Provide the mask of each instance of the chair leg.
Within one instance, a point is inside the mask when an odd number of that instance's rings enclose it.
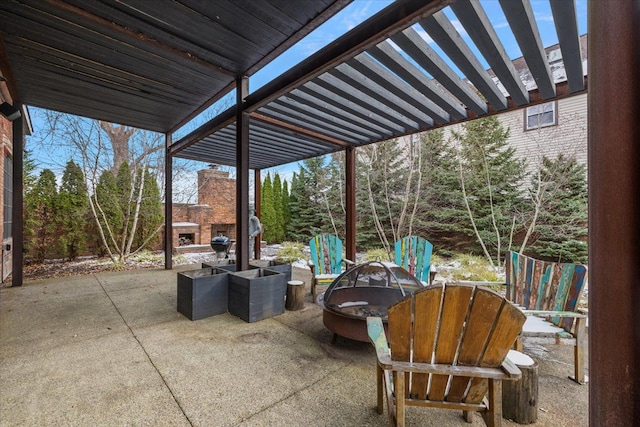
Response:
[[[316,283],[316,279],[314,278],[312,278],[311,287],[312,303],[315,303],[315,295]]]
[[[574,350],[574,377],[568,377],[580,384],[586,383],[585,368],[586,325],[586,318],[576,318],[575,327],[575,332],[576,342]]]
[[[468,423],[472,423],[473,422],[472,417],[472,411],[463,411],[463,416],[464,420]]]
[[[481,413],[487,427],[497,427],[501,426],[502,412],[502,380],[490,380],[489,381],[488,396],[488,410]]]
[[[381,415],[384,411],[384,402],[383,404],[384,396],[384,387],[383,383],[384,379],[383,377],[385,373],[381,367],[376,363],[376,372],[377,394],[377,413]]]
[[[405,373],[402,371],[398,371],[395,376],[396,382],[394,389],[395,394],[396,406],[396,427],[405,427]]]

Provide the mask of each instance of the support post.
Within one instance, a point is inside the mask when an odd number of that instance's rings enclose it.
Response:
[[[254,172],[254,197],[255,215],[261,220],[261,184],[260,169],[256,169]],[[261,258],[261,232],[256,238],[253,257],[258,260]]]
[[[20,117],[12,122],[12,136],[13,140],[12,144],[13,182],[12,209],[12,235],[13,239],[12,258],[12,286],[22,286],[23,282],[23,250],[24,246],[23,193],[24,188],[23,175],[24,128],[24,118]],[[14,108],[22,109],[21,103],[15,103]]]
[[[248,78],[244,76],[236,79],[236,263],[238,272],[249,269],[249,165],[249,114],[244,112],[245,100],[248,93]]]
[[[640,419],[640,306],[640,238],[640,143],[640,104],[638,100],[640,87],[640,0],[614,3],[594,1],[588,3],[589,34],[588,45],[589,70],[588,127],[589,246],[589,421],[591,426],[624,426]]]
[[[352,261],[356,262],[356,217],[355,213],[356,209],[356,155],[354,147],[350,147],[345,150],[345,182],[346,226],[346,246],[345,250],[346,254],[346,258]]]
[[[169,151],[172,141],[172,135],[166,132],[165,137],[165,216],[164,239],[165,261],[165,269],[169,270],[172,269],[172,251],[173,247],[172,212],[172,157]]]

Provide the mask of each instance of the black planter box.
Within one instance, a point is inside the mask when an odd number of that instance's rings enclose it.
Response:
[[[178,273],[177,284],[177,311],[181,313],[191,320],[197,320],[227,312],[228,308],[228,302],[229,272],[214,268],[204,268],[202,269],[194,270]]]
[[[280,272],[285,274],[285,284],[291,280],[292,272],[292,268],[291,264],[281,262],[273,260],[270,260],[266,268],[270,270]]]
[[[244,271],[229,274],[229,289],[228,312],[247,322],[254,322],[275,316],[285,312],[286,280],[285,274],[267,269],[260,268]]]
[[[226,259],[224,260],[206,262],[202,263],[202,268],[214,268],[227,271],[228,272],[236,272],[237,268],[235,261]],[[251,269],[256,269],[260,267],[258,267],[250,264],[249,267]]]

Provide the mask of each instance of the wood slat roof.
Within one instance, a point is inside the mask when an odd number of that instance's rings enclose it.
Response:
[[[397,137],[586,91],[574,1],[552,1],[551,5],[568,81],[554,81],[529,0],[500,0],[501,7],[527,64],[525,73],[515,68],[481,4],[476,0],[398,0],[273,81],[247,96],[244,111],[250,114],[250,168],[261,169]],[[171,133],[233,89],[237,78],[252,74],[346,5],[347,0],[264,1],[133,0],[5,0],[0,3],[0,68],[16,98],[26,104],[167,133]],[[171,145],[170,155],[235,166],[235,105]],[[471,47],[455,26],[459,24],[473,42]],[[533,90],[527,90],[524,79],[536,81]]]
[[[12,97],[25,104],[108,121],[160,132],[171,132],[234,88],[236,76],[251,75],[345,6],[351,0],[299,0],[294,7],[286,0],[234,1],[163,0],[159,1],[137,0],[3,0],[0,4],[0,64],[3,75],[13,89]]]
[[[428,1],[401,0],[394,3],[271,83],[248,96],[246,112],[252,113],[250,139],[250,167],[260,169],[340,150],[350,146],[355,147],[550,100],[582,93],[586,90],[574,1],[552,1],[552,10],[568,81],[554,81],[531,5],[528,1],[503,0],[500,4],[527,65],[526,70],[516,70],[481,4],[476,0]],[[221,144],[222,135],[229,137],[234,129],[235,106],[178,141],[170,149],[175,156],[201,159],[212,163],[235,164],[235,144]],[[255,114],[291,125],[289,139],[265,140]],[[473,49],[461,36],[450,17],[454,15],[477,49]],[[535,80],[534,90],[526,90],[525,80]],[[268,148],[274,148],[280,155],[270,155]]]

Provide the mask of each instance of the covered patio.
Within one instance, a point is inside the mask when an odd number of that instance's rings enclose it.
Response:
[[[23,103],[166,133],[168,170],[174,155],[237,166],[237,258],[240,269],[248,269],[248,225],[249,171],[337,151],[346,150],[347,257],[355,253],[355,150],[358,146],[554,99],[587,90],[576,57],[573,2],[552,1],[552,9],[569,78],[566,84],[553,84],[528,2],[502,2],[502,7],[539,88],[525,91],[512,71],[477,2],[462,0],[399,0],[255,93],[248,93],[248,77],[345,5],[344,1],[306,2],[284,21],[277,1],[262,3],[250,12],[230,2],[222,15],[234,17],[223,28],[214,21],[198,18],[214,12],[184,8],[183,2],[163,3],[155,10],[145,10],[145,2],[92,3],[52,0],[43,3],[17,0],[0,4],[2,43],[0,54],[2,100],[18,108]],[[638,201],[640,127],[638,109],[640,3],[636,1],[612,5],[592,0],[589,4],[589,193],[590,389],[589,422],[593,425],[625,425],[640,418],[640,335],[638,240],[640,221]],[[13,121],[14,211],[13,285],[22,285],[22,122]],[[451,23],[436,12],[450,5],[509,94],[505,96],[451,30]],[[178,141],[171,141],[176,129],[235,88],[237,105]],[[419,22],[478,90],[471,90],[408,27]],[[389,38],[427,69],[438,85],[413,72],[384,45]],[[171,269],[171,173],[166,182],[166,267]],[[192,32],[211,35],[220,44],[195,43]],[[275,27],[254,31],[262,16]],[[386,65],[384,69],[368,61],[369,56]],[[210,386],[224,395],[223,387]],[[154,15],[154,25],[145,19]]]
[[[387,416],[376,414],[375,357],[372,345],[340,339],[331,345],[331,334],[322,323],[321,309],[307,297],[305,308],[255,323],[246,323],[228,313],[193,322],[176,311],[175,275],[181,269],[102,273],[87,276],[29,282],[21,288],[0,288],[0,426],[59,425],[281,426],[387,426]],[[539,425],[584,426],[588,423],[588,386],[581,386],[565,378],[571,370],[572,346],[549,346],[539,359]],[[417,409],[408,412],[408,425],[437,426],[467,426],[460,411]],[[293,277],[310,283],[309,271],[294,269]],[[474,415],[474,425],[483,425],[480,415]],[[519,425],[505,420],[504,426]]]

